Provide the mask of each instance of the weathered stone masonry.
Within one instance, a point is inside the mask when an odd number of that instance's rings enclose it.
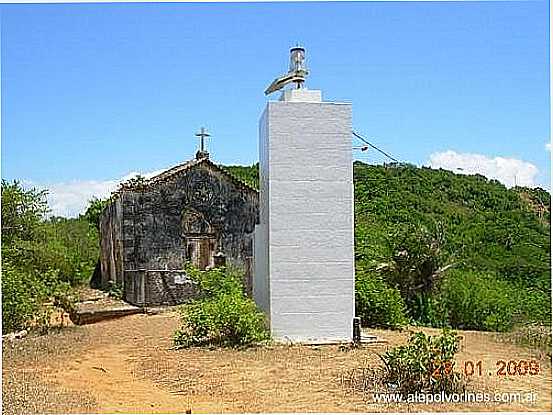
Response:
[[[247,290],[251,289],[254,226],[258,221],[258,192],[206,158],[200,158],[170,169],[137,186],[122,188],[103,212],[100,220],[102,281],[105,286],[112,280],[122,286],[125,300],[136,305],[180,304],[195,295],[196,291],[192,283],[179,272],[186,261],[190,261],[202,269],[213,265],[213,254],[223,252],[228,264],[244,270]]]

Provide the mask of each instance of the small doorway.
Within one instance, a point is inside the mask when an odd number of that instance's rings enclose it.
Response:
[[[198,269],[204,270],[208,267],[213,266],[213,256],[216,251],[216,239],[215,234],[211,225],[200,212],[190,209],[184,212],[182,220],[182,226],[186,244],[186,259],[192,263]]]
[[[208,267],[212,267],[213,265],[216,242],[215,237],[206,235],[204,236],[193,236],[187,237],[187,260],[191,262],[195,267],[201,270],[205,270]]]

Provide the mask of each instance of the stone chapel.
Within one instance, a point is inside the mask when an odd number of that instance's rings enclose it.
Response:
[[[202,146],[194,159],[175,166],[147,180],[140,180],[121,186],[102,213],[100,220],[100,256],[101,286],[108,286],[111,282],[121,287],[125,301],[138,306],[171,305],[185,302],[196,294],[196,289],[183,270],[185,262],[190,262],[200,269],[212,267],[223,258],[227,265],[243,270],[245,290],[251,295],[253,267],[253,232],[259,216],[258,191],[210,160],[209,155],[204,149],[202,136]],[[202,128],[201,135],[207,136]]]

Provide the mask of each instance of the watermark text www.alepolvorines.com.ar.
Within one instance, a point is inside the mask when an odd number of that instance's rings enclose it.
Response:
[[[446,393],[442,391],[441,393],[411,393],[407,394],[397,393],[373,393],[372,398],[374,403],[424,403],[422,404],[447,403],[523,403],[532,404],[537,402],[537,393],[531,391],[527,392],[499,392],[495,393],[477,392],[451,393]]]

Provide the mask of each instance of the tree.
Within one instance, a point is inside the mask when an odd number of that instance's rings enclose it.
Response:
[[[89,200],[89,204],[84,216],[89,223],[94,226],[99,230],[100,218],[102,212],[109,202],[109,199],[101,199],[94,197],[93,199]]]
[[[24,189],[19,182],[14,180],[12,183],[2,180],[1,187],[1,198],[2,206],[1,210],[2,228],[2,243],[8,243],[14,239],[31,240],[35,238],[40,226],[41,222],[48,211],[46,199],[47,191],[34,188],[28,189]]]
[[[390,247],[389,260],[376,266],[376,271],[382,274],[388,283],[399,290],[408,308],[415,319],[427,322],[435,317],[428,315],[435,313],[430,302],[433,294],[437,292],[443,279],[445,272],[455,264],[451,263],[447,264],[448,256],[442,249],[445,242],[445,232],[443,226],[439,223],[431,230],[422,226],[410,225],[392,234],[388,242]]]

